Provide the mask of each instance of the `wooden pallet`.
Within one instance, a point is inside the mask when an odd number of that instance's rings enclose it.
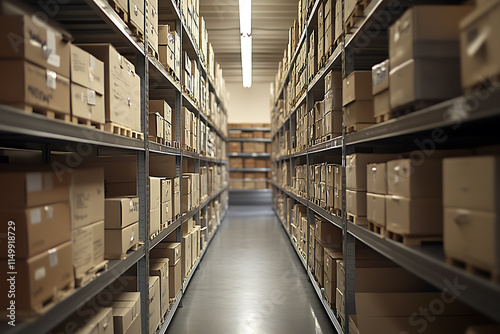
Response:
[[[335,208],[334,208],[332,212],[334,214],[339,217],[342,217],[342,213],[341,209]]]
[[[126,9],[122,8],[120,4],[115,0],[108,0],[108,3],[110,6],[119,16],[124,22],[128,22],[129,21],[129,17],[128,12]]]
[[[75,115],[71,116],[71,123],[84,126],[90,127],[94,128],[98,130],[104,131],[104,124],[90,120],[81,117],[73,116]]]
[[[133,21],[129,20],[128,25],[134,35],[139,41],[144,42],[144,31],[141,30]]]
[[[141,132],[135,131],[129,128],[119,124],[111,122],[106,122],[104,129],[107,132],[127,137],[138,139],[143,139],[143,133]]]
[[[102,273],[107,270],[108,262],[108,260],[104,260],[104,261],[90,269],[85,273],[80,276],[76,277],[75,278],[75,285],[77,288],[85,285],[90,282],[97,277]]]
[[[399,242],[407,246],[419,246],[425,243],[438,243],[442,242],[443,238],[442,236],[432,236],[410,235],[403,235],[386,230],[386,238]]]
[[[357,123],[346,127],[346,132],[347,134],[359,131],[364,129],[373,125],[375,123]]]
[[[132,252],[137,251],[138,247],[139,247],[139,243],[137,241],[137,243],[133,245],[125,252],[121,254],[109,255],[108,254],[107,259],[114,260],[124,260],[127,258],[128,254]]]
[[[386,230],[385,226],[382,226],[369,221],[368,224],[368,229],[371,231],[384,237],[386,236]]]
[[[391,113],[389,111],[389,113],[378,115],[375,116],[375,120],[377,124],[387,121],[393,118]]]
[[[164,138],[160,137],[149,136],[149,141],[160,144],[161,145],[165,145],[165,141]]]
[[[148,42],[148,54],[152,57],[159,61],[159,56],[158,51],[153,48],[152,45],[151,46]]]
[[[438,103],[441,102],[438,100],[421,100],[417,101],[414,101],[405,105],[394,108],[391,111],[391,116],[392,118],[396,118],[428,107]]]
[[[447,255],[446,258],[446,262],[451,265],[465,269],[468,272],[474,275],[483,277],[491,281],[496,284],[500,284],[500,268],[491,268],[481,267],[474,263],[469,263],[466,261],[455,258]]]
[[[354,26],[357,21],[363,16],[363,13],[365,8],[364,1],[359,1],[355,6],[354,10],[344,24],[345,34],[349,33]]]
[[[367,226],[368,224],[367,218],[363,216],[359,216],[349,213],[347,213],[347,221],[359,226]]]
[[[49,110],[50,109],[42,108],[37,106],[25,105],[14,105],[14,107],[24,110],[27,113],[35,113],[41,115],[43,115],[50,119],[56,119],[69,123],[71,123],[71,116],[69,113]]]
[[[63,300],[69,296],[73,293],[75,288],[75,283],[73,279],[72,281],[67,283],[62,289],[55,290],[51,296],[45,300],[40,304],[36,306],[31,310],[26,310],[16,309],[16,321],[29,321],[34,319],[44,314],[58,303]],[[9,313],[5,310],[0,310],[0,317],[5,320]]]

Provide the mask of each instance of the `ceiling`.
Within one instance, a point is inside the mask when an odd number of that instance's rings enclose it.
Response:
[[[252,83],[268,83],[273,82],[278,69],[278,63],[282,60],[284,51],[288,43],[288,31],[297,17],[298,5],[298,0],[252,0],[253,70]],[[226,82],[235,83],[242,83],[240,45],[238,0],[200,0],[200,16],[204,16],[209,36],[209,41],[214,46],[215,60],[221,64]]]

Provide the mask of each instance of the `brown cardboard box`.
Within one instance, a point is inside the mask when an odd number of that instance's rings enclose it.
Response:
[[[139,224],[138,222],[121,229],[105,229],[105,251],[104,255],[106,259],[121,259],[126,252],[139,242]]]
[[[164,138],[165,136],[164,123],[165,123],[163,117],[158,113],[149,113],[149,135],[152,139],[154,142],[156,138]]]
[[[356,153],[346,156],[346,185],[347,189],[355,190],[360,191],[367,191],[367,176],[366,167],[368,163],[384,162],[397,157],[393,154],[372,154]]]
[[[170,298],[176,298],[178,294],[182,287],[181,261],[181,259],[179,259],[174,265],[170,265],[169,268],[169,288]]]
[[[104,199],[104,173],[102,168],[91,168],[89,169],[77,169],[72,172],[72,183],[70,193],[72,212],[72,227],[73,229],[85,226],[95,222],[104,220],[105,216]]]
[[[56,174],[51,172],[20,172],[2,171],[0,174],[0,184],[6,189],[18,190],[16,191],[0,192],[0,200],[4,208],[23,208],[39,206],[47,204],[69,201],[69,189],[70,183],[68,178],[58,178]]]
[[[315,276],[317,280],[320,287],[324,287],[324,278],[323,263],[316,261],[315,264],[315,268],[314,273],[315,271]]]
[[[173,211],[172,205],[172,201],[168,201],[170,202],[166,202],[162,203],[161,208],[161,223],[166,223],[174,219],[172,215]]]
[[[17,311],[24,310],[34,310],[55,295],[53,291],[59,291],[68,290],[74,281],[72,261],[72,251],[71,242],[68,241],[53,248],[38,254],[26,260],[16,260],[16,266],[17,276],[15,285],[16,285],[15,307]],[[0,271],[0,292],[7,297],[10,285],[8,280],[7,269]],[[0,298],[0,306],[4,309],[10,306],[9,298]],[[4,268],[8,268],[8,264],[7,260],[0,260],[0,264]]]
[[[75,277],[78,278],[85,274],[90,269],[100,264],[104,261],[105,239],[104,221],[101,221],[72,230],[72,238],[73,264]]]
[[[181,199],[181,194],[179,193],[174,193],[173,204],[173,213],[174,217],[176,217],[180,215],[181,211],[180,203]]]
[[[161,214],[162,216],[161,208],[156,208],[158,209],[150,210],[149,215],[149,236],[153,235],[161,229]]]
[[[496,213],[444,207],[444,247],[446,255],[450,257],[489,271],[500,269],[500,244],[498,236],[499,232],[499,217]]]
[[[391,109],[390,104],[390,91],[388,90],[384,90],[384,91],[378,94],[373,97],[373,108],[374,116],[378,116],[383,115],[390,113]]]
[[[344,126],[347,127],[354,124],[361,123],[375,123],[374,113],[373,106],[373,101],[371,100],[367,101],[363,100],[357,100],[351,103],[345,107],[343,116]]]
[[[377,194],[387,194],[387,168],[386,163],[371,163],[367,165],[367,192]]]
[[[338,136],[342,134],[342,111],[329,111],[325,116],[322,121],[323,127],[323,135],[327,135]]]
[[[111,305],[113,309],[113,321],[114,333],[117,334],[134,333],[129,330],[133,329],[134,324],[139,317],[140,320],[140,307],[139,292],[135,301],[113,301]],[[140,325],[138,330],[140,331]]]
[[[15,255],[16,259],[26,259],[65,242],[71,240],[70,206],[68,202],[62,202],[39,207],[34,207],[27,209],[14,209],[4,208],[0,209],[0,220],[4,222],[0,236],[0,258],[8,259],[8,241],[9,231],[13,232],[8,222],[11,221],[15,223]]]
[[[163,179],[161,185],[161,203],[163,203],[171,201],[172,199],[173,184],[172,179]]]
[[[161,318],[160,317],[161,308],[160,295],[160,280],[158,276],[149,276],[149,329],[149,333],[152,334],[156,333],[156,329],[160,323]],[[134,276],[130,283],[124,291],[127,291],[128,288],[131,291],[137,291],[137,277]]]
[[[191,241],[191,236],[192,235],[188,234],[184,236],[183,235],[182,246],[182,255],[181,259],[183,260],[183,268],[184,266],[183,278],[186,278],[192,266],[192,262],[191,255],[192,257],[191,246],[192,248]]]
[[[331,71],[326,75],[325,76],[325,99],[328,92],[335,92],[335,98],[338,91],[340,94],[342,94],[342,75],[341,71]],[[340,95],[340,103],[342,100],[342,95]],[[329,109],[324,109],[327,110]]]
[[[172,124],[172,109],[165,100],[149,100],[149,113],[159,113],[167,122]]]
[[[347,189],[346,192],[346,208],[347,212],[354,215],[363,217],[367,216],[367,199],[365,191],[355,191]]]
[[[372,76],[371,71],[354,71],[346,77],[343,81],[342,98],[343,106],[346,106],[351,103],[355,101],[362,100],[372,100]]]
[[[167,242],[162,242],[157,245],[151,250],[150,257],[153,258],[168,258],[171,267],[175,263],[181,258],[181,243],[171,242],[165,243]]]
[[[315,236],[321,243],[326,244],[334,245],[336,244],[340,245],[342,240],[342,230],[337,227],[330,222],[316,219],[315,226]]]
[[[101,124],[105,124],[105,100],[102,94],[80,85],[71,82],[71,115],[77,117],[95,122]]]
[[[150,276],[157,276],[159,279],[160,296],[160,300],[161,308],[160,317],[164,316],[168,310],[169,306],[169,262],[167,258],[167,261],[163,263],[155,262],[157,263],[150,263]]]
[[[69,332],[77,334],[110,334],[121,333],[114,329],[113,309],[109,307],[105,308],[96,308],[84,307],[64,321],[51,331],[51,333],[65,333]]]
[[[96,58],[91,54],[75,45],[71,44],[70,46],[71,74],[70,76],[71,82],[92,90],[102,96],[104,93],[104,63]]]
[[[315,119],[316,120],[318,121],[322,119],[325,113],[324,105],[324,101],[316,101],[314,105]]]
[[[432,58],[421,58],[411,59],[398,66],[392,67],[390,74],[390,101],[391,109],[406,105],[415,101],[438,101],[448,99],[457,96],[461,94],[460,79],[460,61],[458,57],[454,58]]]
[[[326,189],[326,206],[330,208],[334,208],[335,199],[335,195],[334,188],[330,186],[327,186]]]
[[[445,207],[452,207],[456,208],[492,212],[498,212],[498,208],[500,189],[500,157],[496,156],[477,156],[473,157],[468,157],[448,158],[443,160],[443,203]]]
[[[387,161],[387,186],[388,194],[415,198],[442,198],[442,160],[438,159],[434,160],[430,159],[425,160],[423,163],[419,160],[405,159]]]
[[[334,208],[342,210],[343,194],[342,189],[335,187],[334,190]]]
[[[13,59],[24,60],[55,72],[67,78],[70,78],[70,42],[60,31],[49,25],[42,20],[36,15],[0,15],[0,29],[1,33],[0,42],[0,59]],[[5,78],[9,78],[4,71],[2,74]],[[21,73],[19,70],[17,77]]]
[[[409,8],[389,29],[389,56],[391,64],[391,68],[394,69],[411,59],[422,57],[431,58],[456,58],[458,61],[459,53],[459,24],[462,19],[472,11],[473,7],[461,5],[452,6],[448,5],[420,5]]]
[[[81,44],[80,47],[89,52],[104,62],[105,84],[106,116],[106,121],[116,123],[130,128],[133,130],[140,131],[140,106],[141,102],[140,97],[140,78],[135,72],[135,68],[133,64],[117,52],[115,48],[110,44]]]
[[[498,35],[500,27],[497,18],[500,10],[499,1],[489,1],[483,0],[484,4],[477,6],[476,10],[462,20],[460,24],[461,68],[462,87],[466,88],[474,86],[480,83],[491,76],[500,73],[500,64],[497,59],[500,59],[500,49],[497,44],[494,37]]]
[[[139,201],[138,197],[134,196],[129,197],[111,198],[105,198],[105,229],[120,229],[129,225],[139,220]]]
[[[342,89],[331,89],[326,92],[324,98],[324,112],[325,114],[331,111],[342,111]]]
[[[398,196],[386,195],[386,225],[388,230],[394,233],[405,235],[416,235],[437,236],[442,235],[443,231],[442,208],[442,203],[441,198],[410,198]]]
[[[333,40],[337,41],[343,34],[344,30],[343,11],[343,2],[337,0],[335,4],[335,39]]]
[[[241,142],[229,142],[228,145],[228,152],[231,153],[241,153]]]
[[[335,290],[336,296],[336,302],[335,304],[337,308],[337,313],[341,319],[344,319],[345,315],[344,316],[345,311],[344,302],[343,292],[336,288]]]
[[[197,247],[199,247],[199,242],[197,239],[197,234],[195,230],[194,230],[189,234],[191,238],[191,265],[194,265],[198,257],[198,254]]]
[[[390,63],[389,59],[373,66],[372,69],[372,92],[374,96],[383,92],[384,91],[389,89],[389,81]]]
[[[164,178],[150,176],[149,179],[149,183],[150,201],[149,206],[150,204],[150,210],[154,210],[160,208],[161,200],[162,196],[161,191],[161,187],[163,179]]]
[[[144,25],[145,18],[144,9],[144,1],[136,0],[129,0],[128,3],[129,22],[135,26],[140,32],[140,33],[144,35],[144,30],[145,32]]]
[[[367,193],[367,221],[371,222],[380,226],[384,226],[385,228],[386,222],[386,210],[385,195],[371,193]]]
[[[50,70],[38,66],[23,60],[1,60],[0,62],[0,69],[4,78],[12,78],[12,80],[4,80],[0,81],[0,102],[18,107],[30,106],[37,110],[43,109],[70,115],[70,83],[68,78]]]

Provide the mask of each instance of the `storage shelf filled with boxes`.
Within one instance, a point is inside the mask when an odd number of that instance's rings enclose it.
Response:
[[[228,149],[230,180],[230,190],[244,190],[245,192],[258,189],[260,193],[267,189],[270,193],[270,157],[271,129],[269,124],[253,123],[234,123],[229,125],[228,144]],[[233,197],[237,197],[233,191]]]
[[[496,198],[499,191],[497,165],[500,141],[495,129],[500,119],[500,102],[497,81],[500,66],[493,56],[499,46],[489,37],[478,32],[498,29],[493,17],[500,12],[500,2],[446,1],[426,5],[385,1],[330,0],[326,1],[299,1],[299,15],[289,34],[289,44],[273,84],[272,113],[272,177],[274,209],[309,275],[317,293],[339,333],[366,333],[413,332],[425,323],[426,329],[438,333],[450,330],[450,320],[456,333],[483,333],[498,331],[500,286],[498,280],[498,206],[485,198]],[[438,305],[447,311],[432,311],[433,322],[427,320],[418,308]]]
[[[217,62],[196,1],[180,3],[172,1],[124,1],[80,0],[47,6],[40,1],[0,1],[2,48],[0,52],[0,65],[11,82],[4,80],[0,97],[1,180],[12,193],[1,205],[0,214],[9,224],[0,235],[4,250],[0,259],[11,266],[11,275],[18,275],[14,313],[6,309],[14,304],[5,298],[4,318],[16,325],[0,322],[1,333],[46,333],[80,329],[84,332],[103,325],[104,333],[165,333],[187,287],[209,244],[225,216],[228,201],[227,132],[227,96],[221,67]],[[7,252],[8,228],[12,229],[16,228],[16,252],[14,257]],[[9,42],[8,37],[13,33],[20,38],[16,43]],[[10,286],[0,284],[7,297]]]

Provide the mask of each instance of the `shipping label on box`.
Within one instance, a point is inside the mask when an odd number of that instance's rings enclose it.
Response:
[[[161,217],[161,221],[162,223],[166,223],[172,220],[173,218],[173,212],[172,201],[170,201],[162,203]]]
[[[138,197],[134,196],[129,197],[113,198],[105,198],[105,229],[120,229],[138,221],[139,219],[139,201]]]

